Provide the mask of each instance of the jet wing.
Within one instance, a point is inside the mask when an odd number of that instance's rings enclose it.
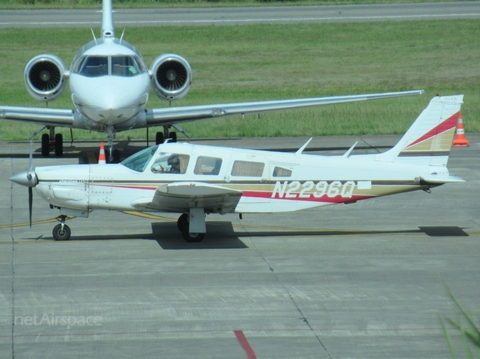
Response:
[[[134,202],[132,205],[139,209],[181,213],[187,213],[192,207],[204,208],[206,212],[219,213],[223,213],[232,212],[237,205],[242,195],[241,191],[234,190],[220,186],[201,182],[177,182],[158,186],[153,199],[144,200],[140,199]]]
[[[171,125],[180,123],[206,119],[218,118],[237,115],[253,114],[265,112],[283,110],[303,108],[324,105],[380,99],[419,95],[423,94],[424,90],[417,90],[413,91],[408,91],[372,94],[311,98],[283,100],[238,103],[176,107],[150,109],[146,111],[146,122],[147,126],[160,126]]]
[[[72,127],[74,122],[74,111],[70,109],[36,108],[30,107],[22,107],[0,106],[0,120],[22,121],[24,122],[35,123],[48,126],[61,127]]]

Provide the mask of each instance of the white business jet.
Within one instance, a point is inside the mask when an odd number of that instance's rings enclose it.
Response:
[[[53,237],[57,240],[67,240],[72,232],[65,223],[66,216],[77,216],[88,217],[91,210],[147,211],[180,213],[178,227],[186,241],[202,241],[206,232],[205,215],[215,213],[269,213],[294,211],[327,205],[346,203],[409,191],[420,190],[429,191],[433,187],[463,180],[448,173],[447,162],[464,95],[434,97],[396,146],[384,153],[368,155],[353,155],[354,145],[342,156],[325,156],[302,154],[308,142],[295,153],[285,153],[207,146],[168,142],[142,150],[118,164],[105,165],[101,164],[39,167],[17,174],[10,178],[13,182],[29,187],[30,224],[32,203],[32,188],[54,208],[60,211],[59,219],[61,223],[54,228]]]
[[[75,128],[105,132],[107,137],[111,160],[118,157],[118,151],[112,151],[116,132],[137,128],[148,128],[154,126],[163,126],[164,132],[157,132],[156,143],[162,143],[166,137],[176,140],[176,133],[170,130],[171,126],[179,130],[177,125],[184,122],[313,106],[420,94],[424,91],[411,91],[362,95],[240,103],[146,109],[151,83],[157,96],[169,102],[183,98],[189,90],[192,79],[192,70],[186,59],[176,54],[164,54],[156,58],[149,68],[137,50],[122,38],[115,38],[112,8],[112,0],[103,0],[101,38],[96,38],[82,47],[75,57],[68,71],[63,61],[55,55],[47,54],[38,55],[29,61],[25,68],[24,77],[27,90],[34,99],[46,103],[56,100],[63,92],[68,78],[74,109],[64,109],[0,106],[0,119],[36,123],[42,126],[31,136],[33,137],[46,127],[50,132],[42,134],[42,156],[48,156],[51,150],[58,156],[63,155],[63,138],[61,133],[55,134],[55,127]]]

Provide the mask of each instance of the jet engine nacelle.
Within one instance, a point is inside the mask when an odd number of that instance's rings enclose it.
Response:
[[[47,54],[43,54],[37,56],[30,60],[26,66],[24,73],[24,78],[26,87],[29,93],[35,100],[47,102],[57,99],[63,92],[65,84],[65,78],[69,75],[62,60],[58,56]]]
[[[150,73],[154,86],[155,94],[161,99],[170,101],[182,99],[187,94],[191,84],[192,76],[191,68],[186,59],[178,55],[172,54],[165,54],[156,58],[150,68]]]

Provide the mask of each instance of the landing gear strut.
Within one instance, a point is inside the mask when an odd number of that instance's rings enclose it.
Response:
[[[181,232],[184,239],[188,242],[199,242],[203,240],[205,236],[206,232],[205,225],[205,216],[203,208],[192,208],[189,214],[185,213],[180,216],[177,221],[177,227]]]
[[[64,241],[69,239],[71,234],[71,230],[70,229],[65,223],[66,216],[62,215],[56,218],[58,219],[61,223],[55,226],[52,233],[55,240],[60,241]]]
[[[169,130],[169,126],[164,126],[164,132],[157,132],[156,135],[156,144],[162,144],[165,140],[166,139],[171,139],[168,141],[173,142],[177,142],[177,133],[172,131],[171,133]]]

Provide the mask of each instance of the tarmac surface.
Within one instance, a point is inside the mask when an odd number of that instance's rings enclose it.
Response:
[[[146,9],[116,9],[114,0],[114,21],[117,26],[210,26],[237,25],[263,23],[295,23],[318,22],[322,23],[341,22],[386,21],[397,21],[414,20],[423,21],[437,19],[480,19],[480,1],[470,1],[407,3],[383,4],[299,6],[227,7],[189,8],[162,8],[154,7]],[[99,27],[101,22],[100,3],[96,9],[0,10],[0,28],[23,27]]]
[[[416,192],[312,210],[274,215],[244,215],[242,220],[235,215],[210,215],[207,219],[207,235],[202,243],[185,243],[177,229],[177,215],[108,212],[94,211],[89,217],[68,220],[73,235],[69,241],[56,243],[51,236],[57,213],[34,193],[32,228],[28,224],[28,189],[8,181],[9,176],[28,168],[29,143],[0,143],[0,194],[1,198],[0,239],[0,358],[331,358],[451,358],[439,319],[457,319],[457,310],[447,291],[449,287],[460,302],[477,315],[480,311],[480,134],[467,134],[471,147],[452,149],[449,165],[450,172],[465,179],[466,183],[446,185],[433,189],[431,194]],[[355,153],[383,152],[394,144],[399,136],[376,137],[315,137],[307,149],[324,154],[343,153],[359,139]],[[95,161],[99,143],[75,142],[72,147],[66,145],[64,158],[40,158],[39,143],[34,143],[34,166]],[[257,139],[202,140],[198,142],[251,148],[297,150],[307,138]],[[140,141],[118,144],[126,155],[144,147]],[[447,329],[461,353],[459,333],[447,324]]]

